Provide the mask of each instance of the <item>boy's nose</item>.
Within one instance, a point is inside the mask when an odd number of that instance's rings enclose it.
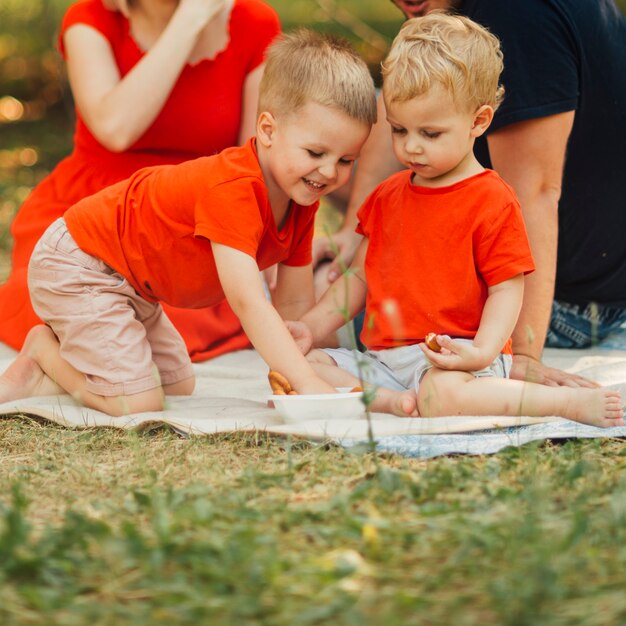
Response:
[[[405,146],[406,151],[410,154],[420,154],[423,150],[421,144],[418,140],[412,139],[407,139]]]
[[[337,168],[335,163],[326,163],[318,168],[319,172],[327,179],[331,180],[335,180],[337,176]]]

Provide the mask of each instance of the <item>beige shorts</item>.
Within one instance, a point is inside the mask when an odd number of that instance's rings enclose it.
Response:
[[[193,376],[192,366],[183,339],[164,313],[160,304],[148,302],[137,294],[125,278],[99,259],[81,251],[68,231],[64,221],[61,217],[49,227],[35,248],[29,266],[28,281],[33,307],[38,316],[52,328],[60,343],[61,356],[75,368],[87,376],[87,390],[102,396],[131,395],[178,382]]]

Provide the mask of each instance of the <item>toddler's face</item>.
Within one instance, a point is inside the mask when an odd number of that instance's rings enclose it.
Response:
[[[311,101],[294,113],[277,119],[270,150],[270,172],[272,179],[267,185],[274,184],[287,197],[304,206],[312,204],[325,195],[330,193],[347,182],[350,176],[353,165],[370,131],[369,125],[349,117],[346,113]]]
[[[403,102],[387,103],[387,118],[392,128],[392,138],[395,155],[400,162],[414,172],[413,183],[430,187],[444,186],[465,178],[469,170],[476,162],[473,155],[474,131],[474,113],[459,111],[451,95],[441,87],[435,85],[427,93]]]

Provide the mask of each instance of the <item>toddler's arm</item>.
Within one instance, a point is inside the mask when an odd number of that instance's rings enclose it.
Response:
[[[438,336],[437,340],[442,347],[442,353],[431,351],[423,342],[420,346],[431,362],[442,369],[473,371],[482,369],[492,363],[510,337],[517,321],[522,302],[524,283],[524,275],[520,274],[510,279],[489,287],[488,294],[483,311],[478,331],[471,345],[456,342],[448,337]]]
[[[220,281],[228,302],[241,321],[242,326],[255,348],[271,369],[288,374],[291,385],[299,393],[335,393],[335,388],[320,379],[297,347],[278,312],[265,296],[262,279],[256,261],[249,255],[233,248],[212,242],[212,248]]]
[[[367,286],[364,267],[368,244],[368,239],[364,236],[358,248],[353,261],[348,270],[334,283],[327,290],[317,304],[300,318],[301,322],[307,325],[312,334],[313,345],[322,340],[354,317],[364,307],[367,290]]]
[[[278,264],[276,283],[273,295],[273,304],[283,319],[298,319],[312,307],[315,302],[312,265],[297,267]]]

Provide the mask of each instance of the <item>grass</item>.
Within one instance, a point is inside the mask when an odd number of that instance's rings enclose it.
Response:
[[[319,624],[545,625],[616,626],[626,623],[626,597],[623,592],[626,563],[626,455],[622,441],[600,440],[510,449],[494,457],[453,457],[423,461],[381,455],[377,471],[370,455],[333,446],[273,439],[260,434],[181,439],[164,429],[142,434],[110,430],[72,431],[27,420],[0,420],[0,623],[6,626],[29,624],[79,625],[132,624],[300,625]]]

